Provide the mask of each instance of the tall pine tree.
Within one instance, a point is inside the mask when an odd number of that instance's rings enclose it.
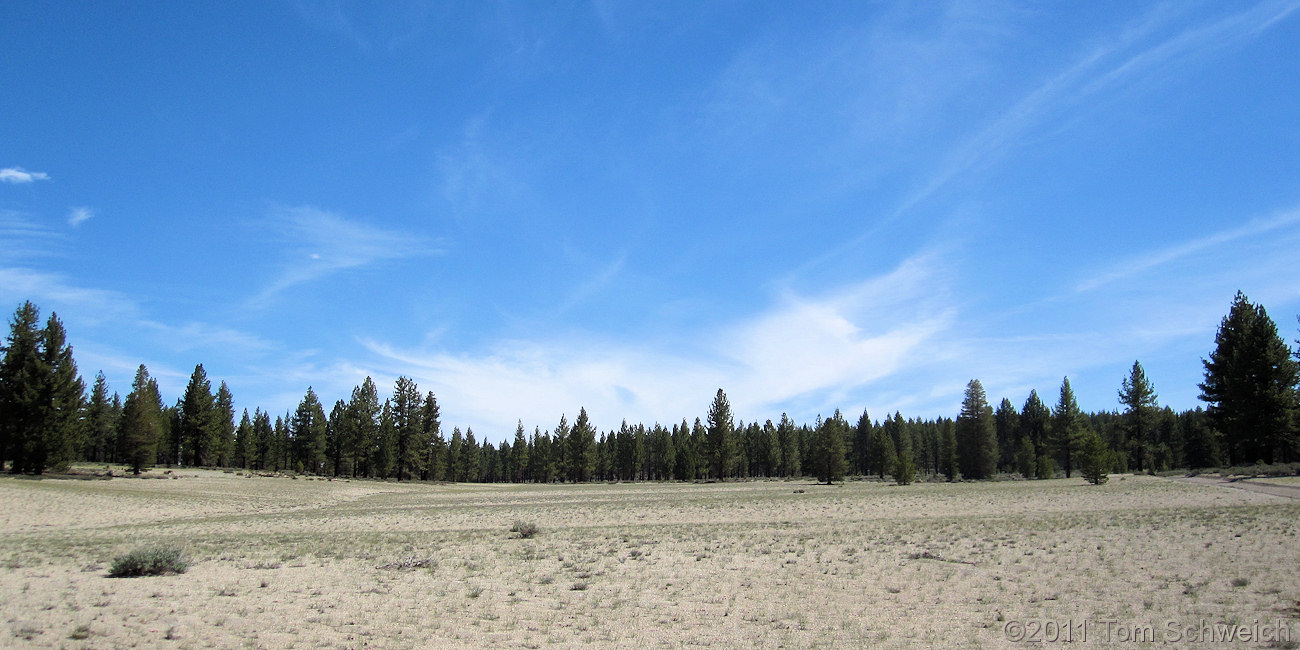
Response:
[[[1077,465],[1076,457],[1080,443],[1083,418],[1067,376],[1063,379],[1058,402],[1053,411],[1050,427],[1053,444],[1057,460],[1064,469],[1067,478],[1071,477],[1073,468]]]
[[[1238,292],[1228,314],[1222,321],[1216,337],[1216,346],[1209,359],[1204,360],[1205,380],[1200,384],[1202,400],[1209,404],[1208,412],[1210,420],[1222,436],[1231,463],[1288,462],[1300,457],[1295,430],[1296,424],[1298,371],[1297,364],[1262,305],[1253,305],[1242,292]]]
[[[184,463],[194,466],[207,466],[211,464],[212,456],[211,442],[215,439],[216,419],[211,385],[203,365],[198,363],[195,368],[185,390],[180,409],[179,431],[174,435],[179,448],[172,450],[177,456],[170,461]]]
[[[578,416],[569,435],[569,452],[568,457],[570,480],[574,482],[587,482],[590,478],[590,473],[595,461],[593,451],[595,443],[595,431],[591,425],[584,406]]]
[[[9,459],[12,472],[40,474],[48,467],[63,468],[81,448],[82,422],[85,386],[78,374],[62,322],[52,313],[43,329],[36,329],[40,314],[35,306],[28,300],[16,310],[5,345],[0,346],[4,358],[0,359],[0,470]]]
[[[42,334],[42,366],[47,370],[46,383],[41,390],[41,403],[45,412],[35,447],[30,456],[31,472],[41,473],[45,467],[65,468],[74,458],[82,431],[82,417],[85,400],[85,386],[77,371],[71,345],[67,343],[65,330],[57,315],[52,313]]]
[[[131,392],[126,398],[120,423],[122,430],[120,437],[122,450],[122,460],[131,466],[133,474],[138,475],[145,469],[153,465],[156,459],[157,447],[165,431],[163,408],[156,381],[151,378],[143,363],[137,370]]]
[[[374,476],[373,466],[374,446],[379,436],[379,421],[381,408],[378,399],[377,389],[372,379],[368,375],[361,385],[354,388],[348,405],[346,427],[343,434],[346,447],[346,454],[350,462],[353,476]]]
[[[998,459],[997,439],[992,408],[988,404],[986,394],[982,385],[978,379],[972,379],[967,386],[960,414],[956,422],[957,461],[963,477],[974,479],[990,478],[995,472]]]
[[[1125,408],[1121,416],[1120,429],[1123,446],[1121,452],[1129,455],[1130,466],[1141,469],[1152,470],[1152,461],[1155,443],[1156,419],[1158,411],[1157,395],[1152,384],[1147,378],[1143,368],[1139,362],[1135,361],[1128,377],[1123,380],[1118,396],[1119,401]]]
[[[290,424],[297,454],[305,472],[315,474],[324,474],[326,469],[328,422],[321,403],[310,385],[307,392],[295,411]]]
[[[707,444],[708,458],[712,477],[721,480],[729,475],[733,461],[734,447],[734,422],[728,399],[723,390],[719,388],[708,412]]]
[[[232,395],[225,381],[222,381],[217,391],[214,406],[214,435],[212,450],[212,454],[217,465],[223,467],[229,467],[233,458],[235,421],[235,409]]]
[[[248,410],[244,409],[240,422],[234,432],[234,448],[232,462],[234,467],[245,469],[250,468],[250,459],[255,451],[253,436],[253,425]]]
[[[427,454],[426,433],[422,423],[423,415],[423,401],[415,381],[401,375],[396,381],[392,403],[396,472],[397,481],[420,476]]]
[[[421,415],[422,439],[425,444],[425,457],[423,478],[427,480],[442,480],[443,476],[441,470],[443,456],[445,452],[445,444],[441,434],[440,409],[433,392],[429,391],[424,398]]]
[[[92,387],[90,400],[87,405],[85,423],[85,432],[83,456],[86,460],[99,463],[112,461],[114,457],[118,414],[114,412],[108,389],[107,381],[103,373],[99,372]]]
[[[1014,455],[1019,433],[1019,413],[1009,399],[1004,397],[995,412],[994,419],[999,455],[998,469],[1002,471],[1012,471],[1015,466]]]
[[[1051,416],[1051,412],[1038,395],[1035,389],[1030,394],[1022,408],[1019,421],[1020,427],[1020,437],[1029,441],[1032,450],[1033,471],[1025,478],[1050,478],[1050,460],[1048,454],[1048,429]],[[1018,449],[1018,466],[1024,455],[1023,449]]]
[[[818,480],[829,485],[834,481],[843,481],[847,468],[846,455],[843,441],[848,434],[849,426],[837,409],[832,417],[819,423],[815,431],[811,456],[812,465],[811,470]]]

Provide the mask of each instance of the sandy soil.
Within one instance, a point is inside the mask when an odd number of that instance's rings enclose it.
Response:
[[[1164,635],[1202,625],[1287,621],[1292,641],[1300,641],[1300,501],[1268,494],[1150,477],[1116,477],[1103,487],[1080,480],[896,486],[864,481],[829,487],[800,482],[546,486],[483,486],[296,480],[186,470],[176,479],[85,481],[0,478],[0,646],[83,648],[362,648],[602,646],[606,647],[1010,647],[1018,626],[1073,625],[1074,647],[1093,647],[1134,626]],[[182,545],[195,563],[185,575],[128,579],[105,577],[114,556],[151,542]],[[542,532],[528,540],[508,531],[516,520],[536,523]],[[1179,647],[1225,647],[1184,641]]]

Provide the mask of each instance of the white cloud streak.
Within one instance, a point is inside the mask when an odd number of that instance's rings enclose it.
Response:
[[[1080,292],[1090,291],[1124,279],[1130,278],[1164,265],[1186,258],[1215,247],[1221,247],[1236,241],[1276,231],[1300,223],[1300,208],[1295,208],[1270,217],[1255,219],[1242,226],[1221,231],[1124,261],[1109,270],[1079,282],[1075,289]]]
[[[15,184],[24,184],[31,183],[38,180],[49,180],[49,175],[43,172],[31,172],[19,167],[12,167],[0,169],[0,182]]]
[[[739,418],[771,418],[788,409],[793,417],[810,419],[843,403],[863,404],[862,388],[886,378],[905,364],[926,364],[919,351],[943,335],[953,320],[953,310],[947,299],[945,271],[934,257],[920,254],[886,275],[822,296],[787,295],[765,312],[704,334],[696,340],[694,355],[674,346],[583,337],[539,342],[506,341],[479,355],[458,355],[436,350],[404,350],[385,342],[361,340],[388,381],[403,373],[438,395],[449,423],[472,426],[494,439],[509,434],[520,417],[529,426],[554,424],[562,412],[571,416],[585,406],[598,427],[617,428],[619,420],[668,423],[701,415],[718,387],[727,391]]]
[[[289,287],[316,280],[341,271],[363,267],[381,262],[414,257],[439,254],[443,252],[439,241],[411,233],[385,229],[349,219],[334,213],[307,206],[283,209],[271,217],[271,221],[289,247],[287,255],[290,260],[281,271],[254,299],[254,303],[264,303]]]
[[[1264,1],[1244,11],[1201,24],[1151,44],[1152,39],[1175,17],[1168,7],[1157,7],[1107,43],[1089,51],[1016,101],[968,138],[946,152],[930,174],[867,231],[802,265],[805,270],[858,249],[885,225],[903,218],[955,181],[996,162],[1046,124],[1057,130],[1078,114],[1093,109],[1098,94],[1133,87],[1141,75],[1160,73],[1161,79],[1185,71],[1176,62],[1206,57],[1257,36],[1300,10],[1300,1]]]
[[[48,256],[57,248],[64,238],[63,233],[57,233],[23,213],[14,211],[0,209],[0,262],[11,263],[24,259]]]
[[[87,207],[75,207],[71,209],[68,218],[69,226],[76,227],[95,216],[95,212],[91,209]]]

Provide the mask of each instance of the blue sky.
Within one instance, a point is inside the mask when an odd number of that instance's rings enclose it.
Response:
[[[232,388],[238,406],[284,413],[312,386],[329,406],[370,374],[386,393],[403,373],[439,397],[445,426],[470,426],[489,441],[512,435],[516,421],[548,428],[585,405],[598,428],[703,416],[717,388],[725,388],[738,418],[812,420],[820,413],[955,417],[968,379],[980,378],[994,404],[1005,396],[1019,406],[1034,387],[1051,403],[1067,374],[1085,410],[1117,409],[1115,393],[1134,360],[1141,360],[1164,405],[1191,409],[1216,329],[1238,288],[1266,307],[1290,342],[1300,305],[1300,2],[871,3],[603,2],[580,3],[48,3],[0,4],[0,301],[8,315],[25,298],[65,320],[83,374],[101,370],[123,395],[142,361],[174,401],[197,362]]]

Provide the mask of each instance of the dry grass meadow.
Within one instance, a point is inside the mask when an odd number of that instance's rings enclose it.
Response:
[[[0,478],[0,646],[79,648],[220,648],[631,647],[1008,647],[1007,622],[1089,621],[1087,642],[1072,647],[1103,645],[1098,625],[1152,625],[1163,634],[1166,622],[1245,624],[1283,619],[1292,627],[1290,642],[1244,643],[1249,647],[1300,647],[1300,500],[1153,477],[1115,477],[1103,487],[1072,480],[895,486],[871,481],[832,486],[780,481],[709,484],[445,485],[307,480],[185,469],[178,478],[90,480]],[[115,556],[148,544],[179,544],[194,561],[189,573],[161,577],[109,578],[106,571]],[[527,540],[509,531],[516,521],[535,523],[541,532]]]

